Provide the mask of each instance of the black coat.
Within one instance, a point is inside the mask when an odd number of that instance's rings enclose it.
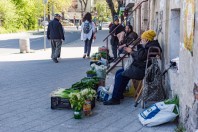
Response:
[[[49,23],[47,31],[47,38],[50,39],[61,39],[65,40],[64,33],[62,25],[59,21],[58,19],[54,18],[55,19],[50,22]]]
[[[132,53],[133,61],[133,62],[129,68],[124,71],[122,75],[128,77],[132,79],[141,80],[144,78],[145,74],[146,62],[147,58],[148,50],[150,47],[159,47],[161,51],[162,51],[160,46],[158,42],[158,40],[153,40],[155,41],[151,41],[146,44],[144,48],[142,45],[138,45],[137,48],[138,50]],[[150,63],[149,64],[150,66]]]
[[[127,33],[125,33],[124,39],[122,43],[124,44],[128,44],[132,41],[137,39],[138,37],[137,33],[136,33],[132,31],[133,32]]]
[[[110,28],[109,34],[110,33],[118,26],[119,26],[111,35],[111,42],[112,40],[114,44],[115,40],[118,44],[119,41],[116,35],[121,32],[124,31],[124,28],[121,24],[120,26],[118,25],[113,24]],[[115,35],[115,36],[114,37],[114,35]]]

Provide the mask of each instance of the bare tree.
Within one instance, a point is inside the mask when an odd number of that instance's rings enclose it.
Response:
[[[79,0],[79,1],[81,5],[81,16],[83,19],[83,12],[85,12],[87,7],[88,1],[89,0]],[[83,7],[84,7],[84,8],[83,9]]]
[[[114,16],[119,14],[120,8],[122,5],[122,0],[113,0],[115,1],[111,0],[106,0],[107,3],[111,11],[112,18],[112,20]],[[116,12],[115,6],[115,2],[117,2],[117,7],[118,5],[117,10]]]

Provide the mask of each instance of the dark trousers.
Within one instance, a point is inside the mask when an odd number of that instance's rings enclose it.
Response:
[[[122,74],[124,70],[125,69],[121,69],[117,71],[115,75],[115,80],[113,93],[112,98],[116,100],[121,100],[119,99],[123,96],[124,90],[125,90],[128,83],[130,79],[130,78],[123,76],[122,75]]]
[[[52,59],[56,59],[60,57],[61,48],[62,44],[62,40],[60,39],[53,39],[55,40],[51,40],[51,46],[52,52],[51,57]]]
[[[90,56],[91,48],[92,42],[92,38],[91,40],[87,39],[85,41],[84,50],[84,54],[87,54],[87,56]]]
[[[112,51],[114,58],[117,58],[117,48],[119,43],[117,39],[113,38],[111,38],[111,43]]]

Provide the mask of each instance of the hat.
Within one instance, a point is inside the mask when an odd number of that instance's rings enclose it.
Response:
[[[147,30],[149,31],[145,31],[141,36],[142,39],[146,39],[150,41],[154,40],[154,38],[156,35],[155,31],[153,30]]]
[[[59,14],[55,14],[54,17],[61,17],[61,15]]]
[[[117,15],[116,14],[114,17],[114,21],[120,20],[119,19]]]

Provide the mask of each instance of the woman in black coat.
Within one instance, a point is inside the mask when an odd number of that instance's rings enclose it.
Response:
[[[104,101],[104,105],[115,105],[120,104],[120,99],[124,98],[123,97],[123,93],[130,79],[141,80],[144,78],[145,73],[146,63],[148,51],[150,47],[158,47],[161,49],[159,44],[157,40],[153,40],[156,35],[156,33],[152,30],[147,30],[149,31],[145,31],[141,36],[141,41],[139,45],[137,47],[137,51],[133,51],[131,48],[127,47],[124,48],[124,50],[132,55],[133,59],[133,61],[129,68],[125,70],[124,69],[118,70],[118,71],[115,76],[115,80],[113,94],[111,99],[105,102]]]

